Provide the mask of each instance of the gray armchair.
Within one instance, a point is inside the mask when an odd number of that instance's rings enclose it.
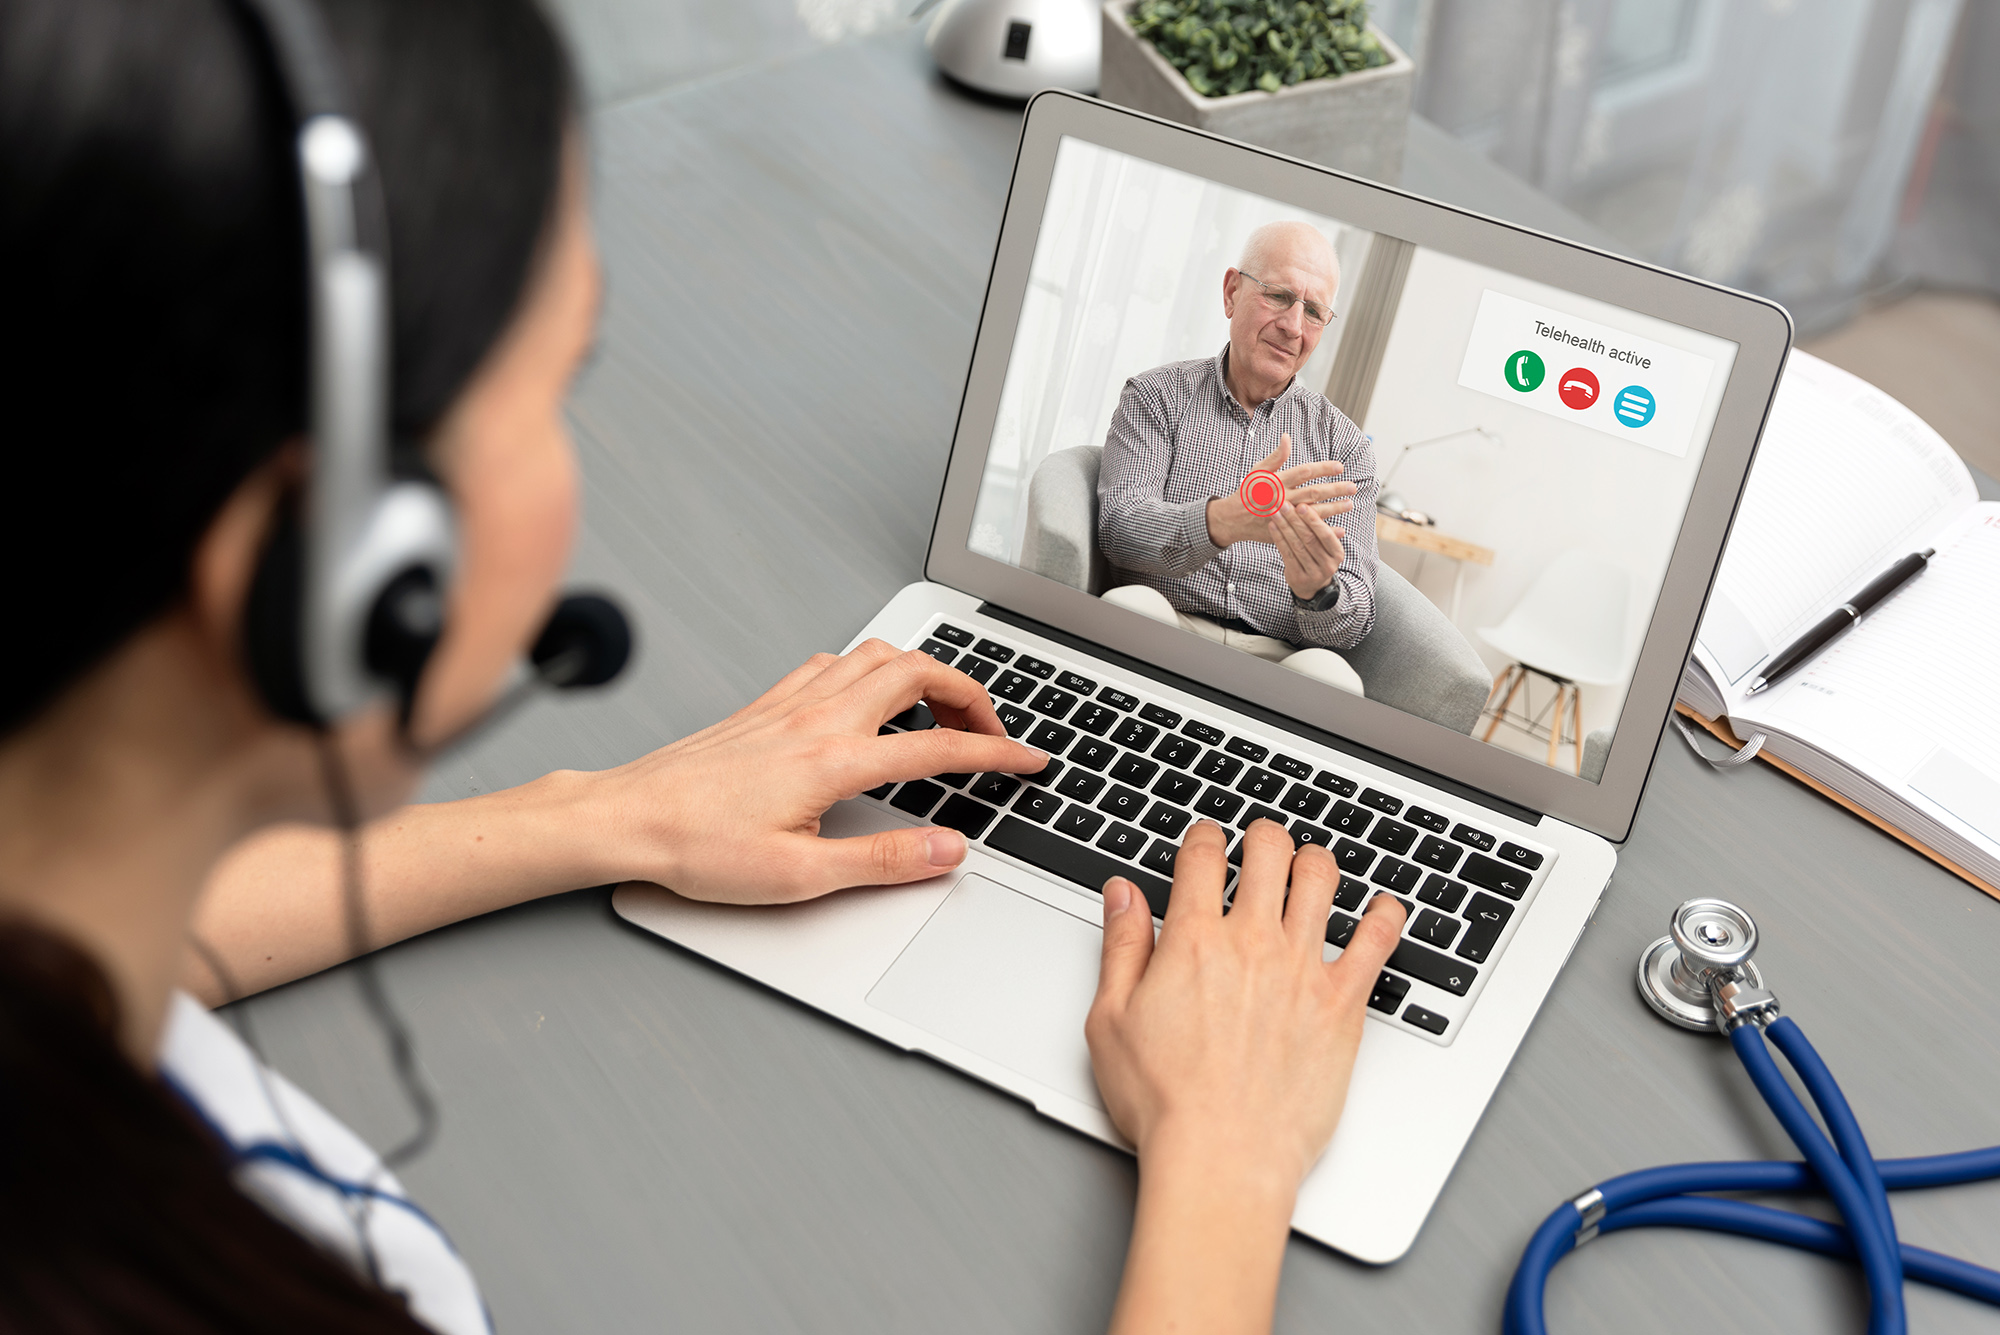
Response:
[[[1468,735],[1482,712],[1493,681],[1483,660],[1440,609],[1384,563],[1377,566],[1376,625],[1360,645],[1339,652],[1362,679],[1367,697]],[[1086,446],[1057,451],[1044,460],[1030,479],[1021,563],[1026,568],[1092,594],[1102,594],[1112,573],[1096,542],[1096,487],[1101,448]]]

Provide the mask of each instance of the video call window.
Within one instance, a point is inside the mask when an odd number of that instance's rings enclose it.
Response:
[[[1335,689],[1392,700],[1396,707],[1595,780],[1620,711],[1737,347],[1716,337],[1069,137],[1060,146],[973,518],[971,549],[1275,662]],[[1332,462],[1357,490],[1350,512],[1273,521],[1256,512],[1243,480],[1279,447],[1290,436],[1284,467],[1318,464],[1311,486]],[[1437,683],[1383,682],[1382,662],[1449,663]],[[1558,699],[1565,714],[1557,749],[1549,745]],[[1378,672],[1372,694],[1352,663]],[[1313,522],[1336,531],[1330,544],[1305,526]]]

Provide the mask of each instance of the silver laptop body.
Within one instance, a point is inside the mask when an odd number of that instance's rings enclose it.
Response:
[[[634,882],[613,897],[623,918],[906,1049],[930,1054],[1109,1144],[1122,1144],[1098,1100],[1081,1028],[1096,982],[1103,876],[1128,874],[1161,906],[1179,831],[1202,814],[1237,832],[1260,813],[1334,849],[1345,873],[1328,934],[1328,959],[1371,894],[1399,893],[1411,911],[1404,941],[1377,985],[1341,1125],[1299,1196],[1294,1228],[1362,1261],[1390,1263],[1406,1252],[1602,892],[1633,819],[1791,336],[1790,318],[1771,303],[1085,98],[1049,92],[1029,106],[923,580],[903,588],[856,636],[927,651],[985,681],[1008,728],[1063,759],[1041,782],[962,774],[886,788],[835,806],[823,823],[832,838],[926,821],[966,829],[972,848],[962,868],[923,884],[862,889],[780,909],[706,905]],[[1344,272],[1334,305],[1340,343],[1299,373],[1348,399],[1399,489],[1450,499],[1452,531],[1491,537],[1490,563],[1471,578],[1475,605],[1450,623],[1497,674],[1534,619],[1623,637],[1618,680],[1591,685],[1592,740],[1564,741],[1563,763],[1483,739],[1490,719],[1452,724],[1353,692],[1102,599],[1096,554],[1053,551],[1036,471],[1083,438],[1048,438],[1050,380],[1084,364],[1115,369],[1076,395],[1075,419],[1094,432],[1157,331],[1132,255],[1189,255],[1188,282],[1213,291],[1243,223],[1277,217],[1308,219],[1334,239]],[[1110,355],[1061,320],[1121,308],[1138,350]],[[1562,589],[1622,588],[1621,613],[1581,605],[1565,623]],[[1458,423],[1504,443],[1486,455],[1479,439],[1413,450]],[[1436,591],[1409,614],[1443,616],[1438,570],[1413,572]],[[1221,324],[1210,342],[1168,347],[1190,359],[1221,348]],[[1136,233],[1112,235],[1107,208]],[[929,726],[919,709],[895,725]]]

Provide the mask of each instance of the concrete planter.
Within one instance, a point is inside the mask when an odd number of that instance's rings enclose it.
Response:
[[[1303,82],[1270,94],[1259,90],[1214,99],[1197,93],[1153,45],[1134,34],[1126,18],[1134,0],[1105,0],[1102,13],[1103,34],[1100,96],[1107,101],[1390,184],[1399,183],[1413,86],[1414,62],[1371,24],[1391,62],[1356,74]]]

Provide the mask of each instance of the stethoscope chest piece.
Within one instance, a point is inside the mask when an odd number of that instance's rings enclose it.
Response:
[[[1757,945],[1757,928],[1745,911],[1721,899],[1703,898],[1686,901],[1673,914],[1670,934],[1651,943],[1641,956],[1637,976],[1638,991],[1651,1009],[1669,1022],[1691,1031],[1714,1032],[1719,1028],[1710,989],[1712,981],[1730,973],[1753,989],[1763,990],[1762,976],[1751,959]]]

